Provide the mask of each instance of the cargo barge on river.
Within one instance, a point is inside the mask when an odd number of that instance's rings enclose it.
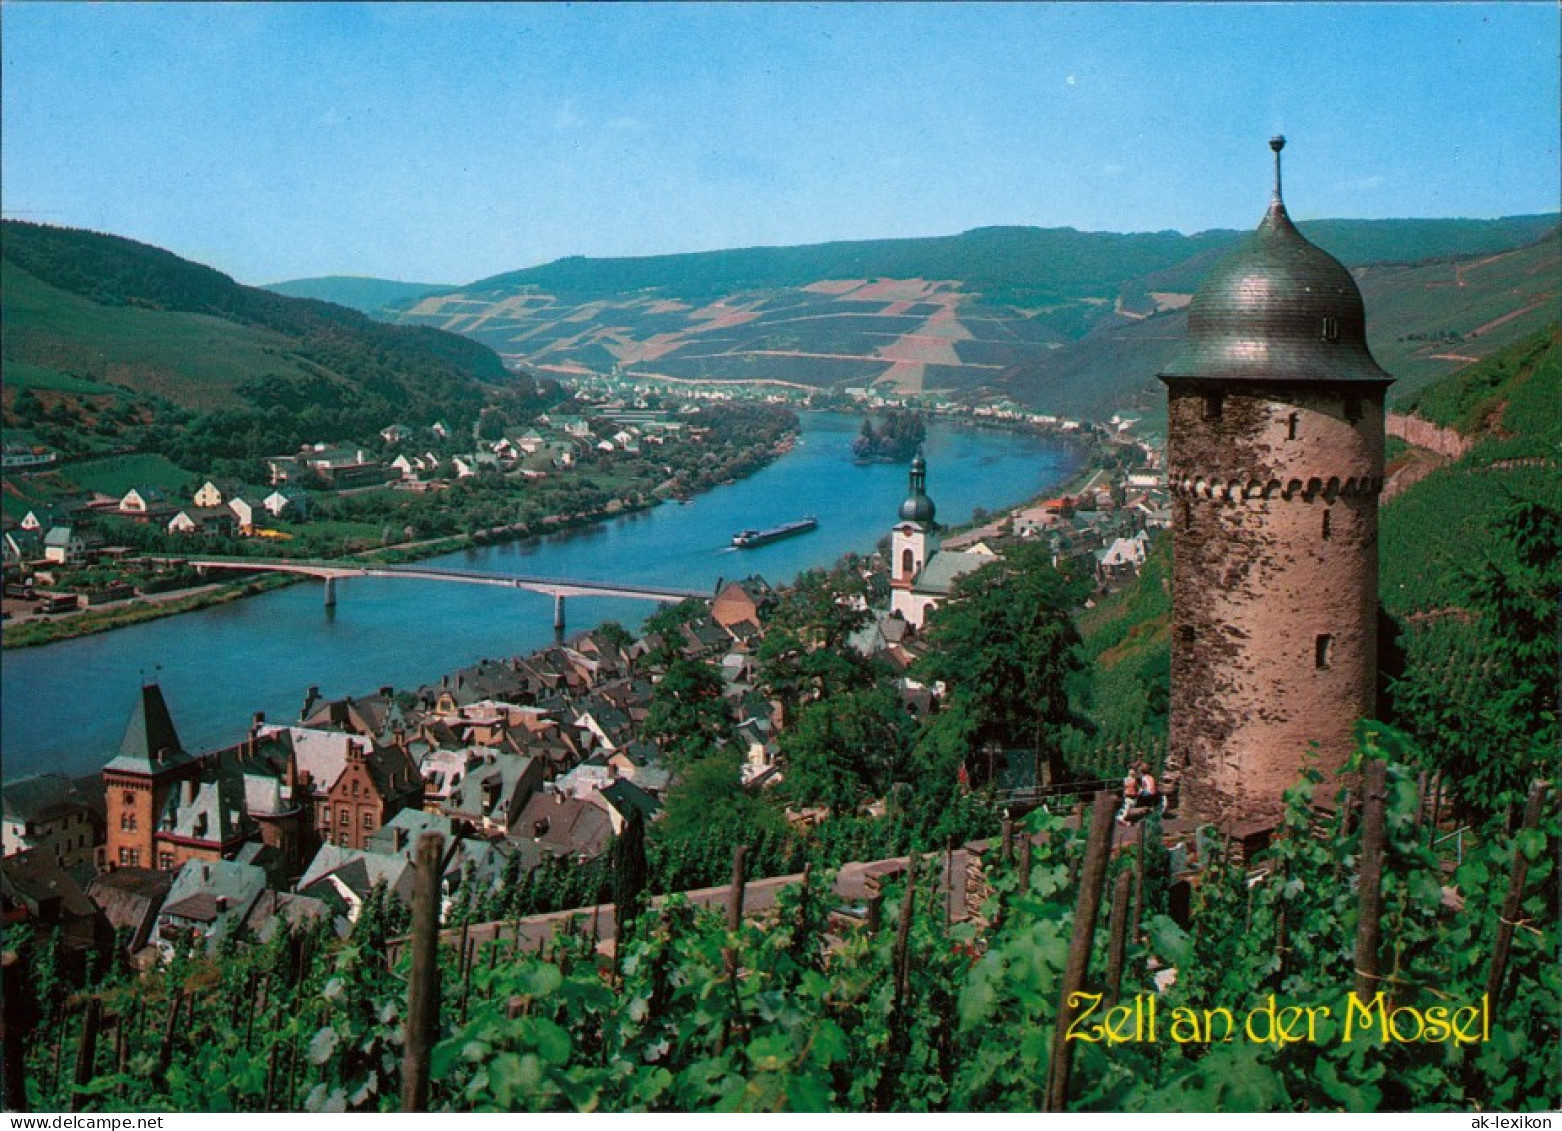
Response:
[[[812,531],[818,527],[818,521],[811,516],[800,520],[761,530],[749,529],[738,532],[732,537],[732,545],[736,548],[755,548],[778,540]]]

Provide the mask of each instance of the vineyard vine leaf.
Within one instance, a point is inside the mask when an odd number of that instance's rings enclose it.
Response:
[[[1326,1057],[1319,1057],[1314,1071],[1320,1088],[1326,1096],[1342,1106],[1343,1110],[1351,1112],[1377,1111],[1381,1100],[1381,1090],[1373,1084],[1357,1085],[1348,1084],[1341,1080],[1332,1062]]]
[[[437,1043],[432,1052],[430,1069],[432,1077],[438,1079],[446,1077],[455,1065],[465,1042],[460,1036]]]
[[[776,1033],[757,1037],[748,1045],[747,1054],[752,1065],[756,1070],[777,1072],[786,1070],[790,1062],[792,1051],[792,1042],[790,1036],[784,1033]]]
[[[1003,979],[1004,967],[1002,957],[996,953],[990,953],[981,960],[972,971],[959,996],[959,1013],[961,1030],[968,1030],[985,1021],[991,1014],[999,997],[995,983]]]
[[[810,1074],[793,1074],[786,1079],[786,1086],[787,1109],[791,1111],[808,1112],[825,1112],[831,1109],[832,1092],[823,1078]]]
[[[1068,869],[1065,864],[1052,867],[1037,866],[1032,869],[1029,886],[1031,894],[1045,898],[1058,894],[1068,885]]]
[[[1177,923],[1167,916],[1157,915],[1148,922],[1147,929],[1154,951],[1171,965],[1180,968],[1187,966],[1193,960],[1193,940]]]
[[[1539,829],[1524,829],[1519,831],[1515,839],[1516,848],[1522,854],[1527,862],[1533,864],[1541,858],[1545,851],[1546,837],[1544,832]]]
[[[850,1054],[850,1042],[844,1030],[833,1021],[826,1019],[819,1024],[814,1033],[812,1044],[812,1057],[815,1063],[823,1067],[845,1060]]]
[[[334,1054],[340,1042],[339,1036],[331,1026],[325,1026],[318,1030],[311,1039],[308,1047],[307,1058],[312,1065],[321,1066],[327,1063]]]
[[[569,1062],[571,1051],[571,1042],[567,1031],[550,1020],[539,1018],[532,1021],[532,1036],[538,1052],[547,1063],[556,1066],[563,1066]]]
[[[306,1099],[304,1107],[306,1111],[317,1113],[341,1113],[347,1111],[347,1097],[344,1089],[338,1088],[328,1091],[328,1085],[323,1082],[313,1088]]]

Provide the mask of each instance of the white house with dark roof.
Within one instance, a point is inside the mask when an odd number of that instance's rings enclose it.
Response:
[[[53,526],[43,537],[43,555],[45,560],[59,564],[71,564],[81,561],[85,555],[86,549],[85,539],[73,526]]]
[[[102,821],[90,799],[77,783],[64,775],[49,773],[7,782],[0,796],[3,806],[3,817],[0,821],[0,855],[9,856],[32,848],[60,866],[70,868],[93,859],[100,836]]]
[[[267,877],[262,868],[229,860],[191,860],[180,869],[158,915],[152,941],[169,959],[181,941],[191,937],[204,941],[205,950],[214,950],[221,939],[233,933],[245,920],[267,887]]]

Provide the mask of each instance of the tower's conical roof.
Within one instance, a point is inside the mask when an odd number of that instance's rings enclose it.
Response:
[[[143,686],[128,723],[117,756],[105,768],[154,772],[188,760],[190,756],[183,750],[159,684],[151,683]]]
[[[1188,336],[1183,352],[1160,376],[1164,379],[1199,379],[1387,383],[1393,379],[1373,359],[1366,341],[1364,303],[1351,273],[1337,260],[1305,239],[1290,220],[1281,197],[1279,153],[1285,138],[1272,138],[1276,166],[1274,195],[1263,221],[1242,245],[1217,263],[1199,286],[1189,307]]]

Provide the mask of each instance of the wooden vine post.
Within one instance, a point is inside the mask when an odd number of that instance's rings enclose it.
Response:
[[[170,1002],[169,1010],[159,1051],[156,1071],[159,1076],[165,1075],[171,1063],[173,1046],[178,1026],[178,1019],[184,1002],[185,994],[183,990],[176,990]]]
[[[1359,864],[1359,909],[1355,951],[1355,994],[1359,1001],[1368,1002],[1374,997],[1379,980],[1378,961],[1382,906],[1381,878],[1385,841],[1386,763],[1378,759],[1366,762],[1362,785],[1362,828]]]
[[[906,1017],[906,1000],[909,994],[910,934],[914,909],[917,856],[914,852],[908,857],[905,883],[891,956],[893,988],[885,1066],[878,1082],[875,1097],[875,1111],[888,1111],[893,1106],[900,1068],[909,1044]]]
[[[1136,853],[1131,928],[1132,937],[1138,939],[1141,933],[1144,902],[1144,888],[1146,879],[1149,818],[1139,822],[1138,844]]]
[[[30,1110],[25,1089],[25,1050],[36,1019],[26,1012],[23,990],[24,969],[19,954],[7,951],[0,960],[0,1008],[0,1054],[3,1058],[3,1093],[0,1097],[0,1107],[9,1112],[26,1112]]]
[[[1054,1035],[1044,1111],[1062,1112],[1066,1104],[1072,1056],[1072,1044],[1066,1036],[1074,1020],[1078,1003],[1074,1000],[1084,987],[1111,847],[1117,798],[1113,793],[1102,791],[1096,794],[1092,810],[1086,851],[1080,875],[1080,885]]]
[[[415,861],[416,872],[413,905],[411,951],[402,1071],[401,1111],[420,1112],[427,1109],[432,1048],[439,1015],[440,975],[438,960],[438,942],[441,864],[443,857],[443,837],[437,833],[424,833],[418,839]]]
[[[86,1098],[81,1091],[90,1084],[95,1073],[96,1052],[102,1017],[102,1001],[95,996],[87,999],[84,1011],[82,1035],[78,1049],[69,1108],[72,1113],[81,1111]]]
[[[733,1021],[740,1007],[737,979],[739,968],[739,941],[743,920],[745,901],[747,846],[739,844],[734,850],[732,877],[728,892],[726,924],[732,940],[723,949],[724,966],[731,999],[731,1014],[723,1024],[717,1046],[718,1053],[726,1049],[732,1037]]]
[[[1499,1010],[1514,931],[1519,921],[1529,860],[1516,842],[1509,887],[1504,900],[1485,990],[1488,1008],[1494,1016]],[[1537,829],[1548,787],[1548,782],[1538,781],[1532,785],[1526,805],[1521,832]]]
[[[1109,927],[1108,985],[1107,992],[1108,1004],[1115,1005],[1120,998],[1122,975],[1125,967],[1129,905],[1133,897],[1133,874],[1126,868],[1119,873],[1115,885],[1110,914]]]

